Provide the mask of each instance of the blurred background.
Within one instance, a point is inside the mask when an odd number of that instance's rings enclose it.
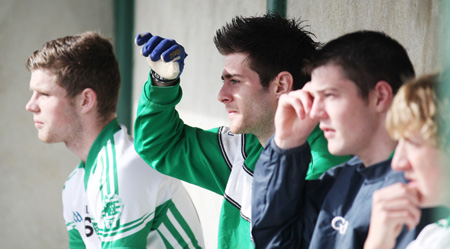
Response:
[[[448,54],[449,4],[444,0],[338,0],[254,0],[250,1],[232,0],[76,0],[0,0],[0,123],[0,215],[2,222],[0,229],[0,248],[67,248],[67,234],[62,214],[61,191],[66,178],[80,160],[61,144],[45,144],[38,140],[31,113],[25,112],[25,105],[31,95],[29,88],[30,73],[25,69],[25,60],[46,41],[91,30],[97,31],[113,39],[123,78],[119,107],[119,120],[128,126],[131,135],[138,100],[142,87],[148,76],[148,66],[133,43],[136,34],[148,31],[164,37],[172,38],[184,46],[188,54],[182,78],[184,97],[177,108],[187,124],[207,129],[227,124],[226,112],[216,97],[222,83],[220,77],[225,59],[216,51],[212,40],[216,30],[237,15],[250,16],[265,14],[268,10],[276,10],[286,17],[303,19],[309,30],[316,35],[317,41],[326,42],[348,32],[363,29],[383,31],[405,46],[415,67],[417,75],[441,71]],[[222,201],[221,197],[208,191],[186,184],[199,213],[208,249],[217,248],[218,219]]]

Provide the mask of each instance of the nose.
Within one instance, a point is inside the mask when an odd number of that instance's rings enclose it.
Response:
[[[221,88],[219,92],[217,97],[218,101],[219,101],[225,104],[231,101],[232,97],[231,93],[230,95],[229,86],[228,88],[227,83],[224,83]]]
[[[25,109],[30,112],[38,112],[39,110],[39,108],[37,104],[36,103],[35,97],[34,97],[35,95],[33,94],[29,101],[27,103]]]
[[[398,171],[404,171],[410,168],[410,164],[408,160],[405,148],[405,143],[403,139],[400,139],[400,140],[395,150],[395,151],[391,164],[392,169]]]
[[[310,117],[314,120],[322,120],[326,118],[327,116],[324,107],[323,101],[316,97],[317,98],[314,98],[312,106],[310,112]]]

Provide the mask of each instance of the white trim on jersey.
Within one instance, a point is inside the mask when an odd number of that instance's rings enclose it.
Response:
[[[173,248],[176,248],[178,244],[178,242],[166,226],[162,223],[161,224],[158,229],[163,236]]]
[[[154,217],[155,213],[150,213],[152,214],[147,214],[140,219],[125,226],[122,227],[121,226],[119,230],[114,230],[102,231],[104,232],[97,231],[98,235],[102,241],[106,242],[110,242],[116,240],[129,236],[143,229]],[[136,226],[135,228],[128,230],[130,228],[134,226]],[[124,232],[122,231],[127,230],[129,231]]]
[[[167,213],[167,216],[169,220],[176,229],[183,239],[188,245],[192,245],[193,243],[189,237],[186,233],[185,231],[179,223],[178,221],[173,214],[170,209],[169,209]]]
[[[251,196],[253,177],[253,173],[245,164],[246,155],[245,152],[245,135],[231,133],[228,127],[221,127],[218,134],[220,147],[223,155],[230,163],[230,165],[234,165],[231,171],[226,187],[224,196],[227,201],[240,210],[241,217],[250,222],[251,218]]]

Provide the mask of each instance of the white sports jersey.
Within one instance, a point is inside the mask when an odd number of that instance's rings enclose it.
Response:
[[[440,220],[436,223],[428,225],[419,233],[418,237],[407,246],[407,249],[421,249],[425,248],[432,249],[450,249],[450,216],[449,218]]]
[[[85,164],[81,162],[68,178],[63,189],[63,196],[64,216],[69,234],[69,248],[76,248],[200,248],[204,247],[201,227],[196,211],[188,194],[179,180],[160,174],[144,162],[135,152],[133,141],[127,134],[125,127],[120,127],[115,119],[103,129],[91,148]]]

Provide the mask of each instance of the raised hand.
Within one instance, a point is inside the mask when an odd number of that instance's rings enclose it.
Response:
[[[281,96],[280,98],[275,116],[275,135],[274,140],[278,147],[285,149],[299,146],[305,143],[309,135],[318,123],[318,120],[312,119],[309,115],[313,102],[313,97],[309,91],[308,92],[309,82],[300,90],[292,91]]]
[[[135,41],[138,46],[142,46],[141,53],[143,56],[147,57],[147,63],[155,74],[151,74],[161,81],[172,81],[179,78],[184,68],[184,60],[187,55],[185,52],[184,47],[180,45],[173,39],[166,39],[158,36],[154,36],[150,33],[142,33],[137,35]]]
[[[419,195],[417,191],[404,183],[397,183],[374,192],[373,196],[372,205],[371,218],[368,236],[363,249],[373,249],[384,248],[382,249],[394,248],[396,240],[404,225],[406,225],[408,229],[412,229],[419,223],[421,214],[420,208],[418,207],[419,201]]]

